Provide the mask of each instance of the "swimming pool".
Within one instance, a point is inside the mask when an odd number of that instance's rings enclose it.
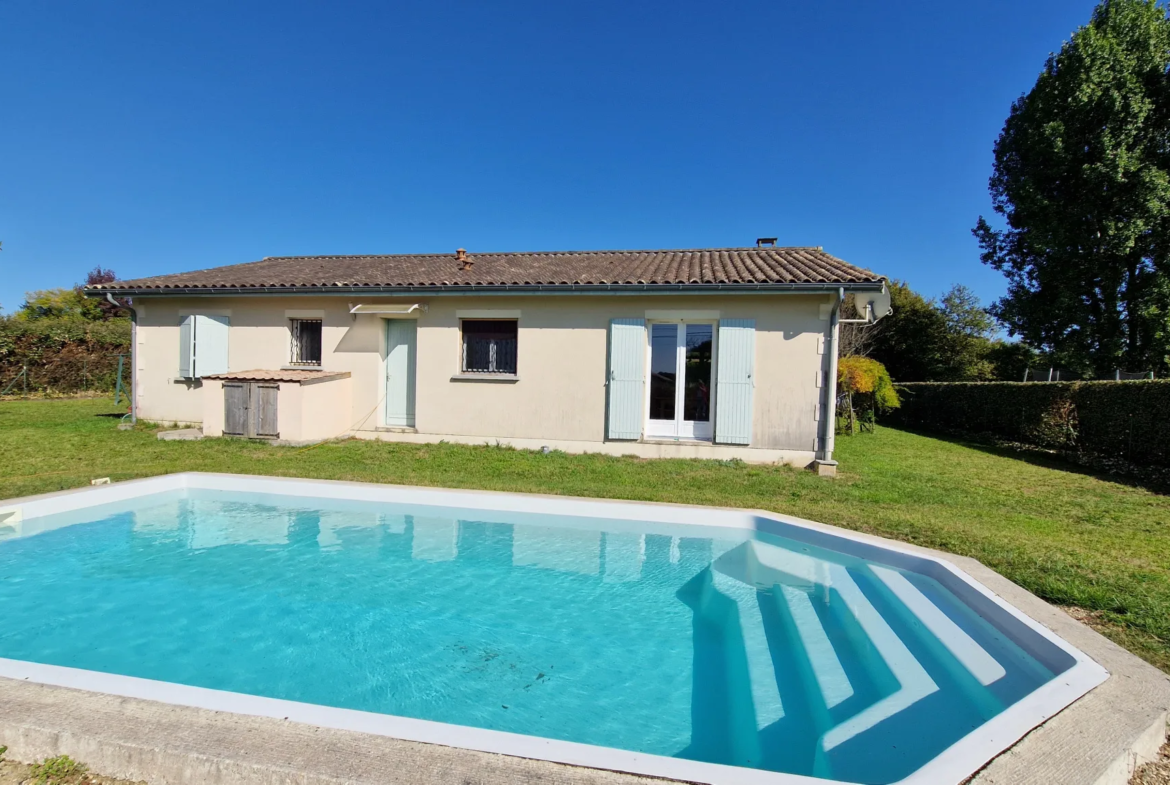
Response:
[[[948,564],[878,541],[770,513],[188,473],[0,504],[0,676],[372,732],[402,738],[701,782],[805,783],[807,778],[856,783],[957,782],[1106,677],[1105,670]]]

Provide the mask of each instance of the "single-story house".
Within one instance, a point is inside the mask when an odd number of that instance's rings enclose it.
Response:
[[[233,435],[306,442],[344,436],[417,442],[502,443],[522,448],[664,457],[703,457],[817,466],[832,472],[837,324],[843,298],[877,305],[866,314],[871,321],[888,310],[884,278],[815,249],[759,245],[755,247],[693,250],[435,254],[286,257],[87,287],[87,294],[133,305],[133,414],[144,420],[201,426],[206,436]]]

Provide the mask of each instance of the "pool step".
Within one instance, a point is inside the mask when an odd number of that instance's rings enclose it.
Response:
[[[903,712],[941,688],[861,588],[847,567],[758,541],[749,541],[721,555],[713,564],[713,588],[735,602],[750,668],[753,659],[773,663],[758,605],[769,593],[779,612],[787,639],[799,643],[799,650],[787,661],[804,673],[795,689],[804,693],[787,697],[810,714],[809,721],[816,726],[818,771],[827,776],[827,755],[834,749]],[[860,568],[873,572],[875,589],[894,599],[900,618],[910,620],[939,642],[926,641],[950,669],[960,668],[970,674],[971,698],[977,703],[995,702],[983,688],[1004,677],[1006,669],[902,573],[878,564]],[[757,715],[757,727],[763,731],[769,718],[784,716],[774,672],[757,666],[751,675],[752,704],[764,708]],[[839,709],[859,692],[876,697],[843,719]],[[855,663],[851,672],[842,665],[845,658]],[[776,689],[776,699],[766,698]]]
[[[791,587],[777,584],[774,588],[775,594],[783,603],[797,636],[800,641],[813,678],[819,689],[820,698],[826,709],[833,709],[855,694],[853,687],[807,593]]]
[[[1005,668],[942,611],[901,573],[886,567],[871,565],[870,570],[898,599],[901,603],[983,686],[988,686],[1006,675]]]
[[[781,719],[785,714],[772,663],[772,657],[757,596],[755,589],[715,571],[712,575],[712,587],[736,604],[738,611],[738,619],[746,661],[756,728],[760,731]]]
[[[834,564],[829,568],[830,585],[864,633],[883,664],[897,683],[895,691],[825,732],[821,740],[821,750],[827,752],[900,712],[938,690],[937,685],[903,642],[862,592],[844,566]]]

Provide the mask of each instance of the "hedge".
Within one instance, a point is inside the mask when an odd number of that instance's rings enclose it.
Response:
[[[887,421],[913,429],[987,437],[1051,449],[1076,452],[1121,459],[1131,463],[1170,466],[1170,380],[1108,381],[1055,383],[909,383],[898,385],[903,406],[886,417]]]
[[[28,370],[28,388],[29,392],[69,393],[83,391],[113,391],[116,385],[118,354],[129,354],[131,329],[129,318],[104,321],[90,321],[74,317],[27,320],[11,317],[0,317],[0,392],[27,366]],[[124,385],[129,383],[130,366],[127,360],[123,374]],[[11,394],[23,392],[24,384],[18,380]]]

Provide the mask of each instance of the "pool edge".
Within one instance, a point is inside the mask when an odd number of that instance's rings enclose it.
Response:
[[[1025,742],[1048,726],[1074,710],[1081,703],[1110,684],[1141,682],[1143,695],[1155,698],[1150,708],[1160,707],[1164,717],[1165,707],[1170,706],[1170,683],[1163,674],[1098,635],[976,561],[957,556],[768,511],[631,501],[471,490],[462,490],[335,481],[193,472],[160,476],[95,488],[86,488],[0,502],[0,509],[25,508],[31,506],[34,514],[26,516],[30,518],[113,499],[126,498],[178,487],[219,487],[241,483],[268,485],[294,484],[302,490],[309,486],[323,486],[336,490],[360,488],[373,493],[407,492],[419,498],[453,493],[465,497],[489,497],[500,500],[532,504],[542,500],[550,505],[536,504],[539,508],[577,502],[607,508],[607,515],[627,515],[629,510],[619,513],[620,508],[638,507],[655,509],[654,519],[663,520],[664,511],[669,510],[675,513],[664,517],[672,519],[696,509],[721,511],[727,519],[754,516],[776,521],[784,525],[815,531],[847,541],[867,543],[883,550],[928,560],[950,571],[974,590],[986,593],[1001,607],[1020,616],[1025,623],[1078,660],[1068,673],[1070,684],[1055,686],[1066,691],[1065,700],[1075,696],[1072,704],[1055,714],[1033,711],[1034,693],[980,728],[980,732],[996,724],[998,740],[989,744],[999,750],[1009,745],[1005,752],[997,752],[973,782],[998,783],[1017,780],[999,778],[993,771],[1002,757],[1017,757],[1015,748],[1010,746],[1026,736]],[[686,781],[717,782],[730,781],[732,771],[736,782],[785,783],[826,783],[831,781],[705,764],[696,764],[663,757],[659,762],[671,761],[688,765],[663,767],[656,765],[650,770],[638,771],[632,781],[637,781],[638,776],[670,777]],[[902,782],[919,783],[958,782],[971,775],[974,768],[973,758],[982,756],[981,763],[990,757],[971,750],[964,750],[957,756],[968,761],[956,767],[956,748],[962,745],[973,746],[966,736]],[[8,724],[0,714],[0,744],[8,743],[12,755],[22,755],[20,746],[8,742]],[[573,760],[567,763],[571,766],[599,766],[603,769],[611,769],[607,764],[594,758],[589,761]],[[1141,718],[1127,717],[1123,723],[1111,718],[1110,725],[1116,729],[1129,728]],[[481,754],[519,755],[522,760],[529,757],[512,749],[503,750],[496,748]],[[412,744],[445,745],[449,742],[425,739],[402,742]],[[1103,649],[1100,656],[1094,653],[1100,641],[1117,651]],[[1081,636],[1082,631],[1096,637],[1080,642],[1069,639]],[[131,700],[141,700],[146,703],[158,703],[157,697],[151,700],[129,695]],[[1082,739],[1077,746],[1078,753],[1084,753],[1086,740]],[[455,741],[450,749],[470,747],[466,744]],[[107,694],[124,694],[115,689],[98,690]],[[624,753],[624,755],[652,759],[660,757]],[[718,523],[714,525],[734,525],[739,528],[745,527],[742,520],[736,524]],[[1090,755],[1077,754],[1081,758],[1096,758],[1100,756],[1095,752]],[[631,771],[628,764],[615,767],[619,770]],[[77,504],[82,498],[93,500],[85,505]],[[173,708],[188,704],[164,703]],[[344,731],[365,735],[371,731]],[[1047,781],[1074,782],[1067,779],[1051,779]],[[0,698],[4,695],[4,684],[0,683]],[[521,739],[533,740],[537,737],[516,736]],[[1085,783],[1097,783],[1096,779],[1085,779]],[[565,763],[548,763],[552,766],[563,766]],[[0,677],[8,669],[0,667]],[[1142,672],[1143,667],[1157,676]],[[760,778],[744,776],[759,773]],[[391,734],[383,738],[402,738]],[[70,687],[46,687],[66,690]],[[1116,734],[1107,734],[1112,742]],[[1117,755],[1110,757],[1111,766]],[[116,679],[126,679],[130,677],[108,677]],[[461,730],[461,726],[445,726]],[[309,719],[309,724],[321,725]],[[590,747],[594,751],[607,749]],[[117,772],[103,772],[124,776]],[[994,779],[980,779],[991,775]],[[1113,672],[1110,678],[1105,670]],[[583,748],[588,745],[570,745]],[[303,493],[296,495],[320,495]],[[1061,623],[1059,617],[1068,623]]]

